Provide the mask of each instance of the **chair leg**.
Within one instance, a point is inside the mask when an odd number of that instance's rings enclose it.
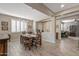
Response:
[[[26,51],[26,47],[27,48],[25,44],[24,45]]]
[[[28,50],[31,50],[31,46],[27,47],[30,49]]]
[[[29,49],[30,50],[31,50],[30,46]]]
[[[37,45],[34,46],[37,48]]]

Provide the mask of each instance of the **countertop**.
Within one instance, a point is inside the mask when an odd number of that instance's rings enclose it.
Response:
[[[6,39],[6,40],[10,37],[6,34],[0,34],[0,40]]]

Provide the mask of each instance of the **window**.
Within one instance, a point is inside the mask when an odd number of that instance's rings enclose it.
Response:
[[[20,29],[21,25],[20,27],[20,21],[17,21],[17,32],[18,32],[22,31]]]
[[[11,22],[12,27],[11,25],[12,32],[16,32],[16,22],[17,21],[13,20]]]
[[[28,23],[24,22],[24,31],[27,31],[27,24]]]
[[[11,23],[12,27],[11,25],[11,30],[12,32],[16,32],[27,31],[27,22],[23,20],[24,21],[16,20],[12,20]]]
[[[21,21],[21,31],[25,30],[24,29],[23,21]]]
[[[27,31],[27,23],[25,21],[21,21],[21,31]]]

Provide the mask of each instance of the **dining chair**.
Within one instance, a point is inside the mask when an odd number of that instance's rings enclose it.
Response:
[[[11,35],[9,34],[8,33],[9,39],[9,41],[11,41],[10,38],[11,40]]]
[[[24,36],[20,35],[20,42],[22,45],[23,41],[23,37]]]
[[[36,34],[36,38],[33,38],[33,46],[37,47],[40,46],[40,48],[42,44],[41,39],[42,41],[41,36],[41,34]]]
[[[25,47],[25,50],[27,46],[29,49],[30,50],[31,50],[32,44],[32,38],[24,36],[22,36],[23,43]]]

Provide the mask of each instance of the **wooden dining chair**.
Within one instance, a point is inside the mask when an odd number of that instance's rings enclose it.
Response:
[[[23,41],[23,37],[24,36],[20,35],[20,42],[22,45]]]
[[[27,46],[29,49],[30,50],[32,46],[32,38],[24,36],[22,36],[23,43],[25,47],[25,50]]]
[[[12,35],[8,34],[9,38],[9,41],[11,41],[11,36]]]
[[[41,39],[42,41],[41,34],[37,34],[36,41],[37,39],[37,45],[40,45],[41,47],[42,43]]]
[[[37,46],[36,47],[40,46],[41,48],[42,43],[41,38],[41,34],[36,34],[36,38],[33,39],[33,46]]]

